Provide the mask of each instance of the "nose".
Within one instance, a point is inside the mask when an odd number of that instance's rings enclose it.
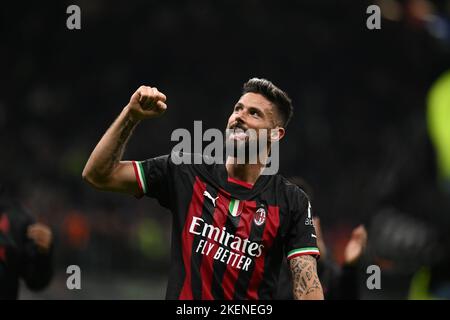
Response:
[[[240,111],[236,116],[234,120],[235,120],[234,122],[238,125],[242,126],[243,125],[245,124],[244,118],[242,113]]]
[[[246,116],[246,112],[243,108],[241,109],[237,112],[237,113],[235,117],[236,122],[242,123],[246,122],[244,120]]]
[[[233,112],[229,119],[229,124],[232,128],[233,127],[237,125],[241,125],[243,127],[245,127],[246,122],[245,120],[246,116],[246,112],[244,109],[240,109],[240,110]]]

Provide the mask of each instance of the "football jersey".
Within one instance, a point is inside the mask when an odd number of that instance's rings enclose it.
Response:
[[[171,264],[166,299],[272,299],[276,290],[281,262],[285,255],[289,259],[302,255],[319,255],[315,236],[310,203],[305,193],[280,175],[260,175],[254,185],[230,178],[224,164],[193,164],[201,156],[191,155],[192,164],[178,164],[182,153],[171,154],[142,161],[133,161],[136,177],[142,193],[149,197],[156,198],[161,205],[169,209],[173,215]]]

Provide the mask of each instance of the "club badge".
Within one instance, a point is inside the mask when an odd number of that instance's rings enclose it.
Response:
[[[256,225],[260,226],[261,225],[265,222],[266,218],[266,210],[263,208],[259,208],[256,212],[254,217],[254,221]]]

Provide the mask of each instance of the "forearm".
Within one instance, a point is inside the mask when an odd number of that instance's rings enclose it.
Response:
[[[322,300],[324,299],[322,287],[318,277],[317,272],[316,261],[314,257],[307,255],[303,256],[297,257],[290,260],[290,265],[293,277],[293,291],[294,299],[299,300]]]
[[[121,161],[126,144],[134,129],[140,120],[155,118],[161,116],[165,111],[167,107],[165,103],[167,97],[155,88],[145,86],[141,86],[131,97],[128,104],[101,139],[95,148],[87,162],[82,174],[83,178],[94,187],[102,190],[119,192],[141,196],[142,192],[137,183],[134,167],[131,161]]]
[[[130,114],[128,107],[125,107],[118,117],[100,140],[90,156],[83,171],[83,178],[92,184],[100,183],[107,180],[111,176],[118,165],[123,155],[128,140],[139,121],[133,119],[133,118]]]

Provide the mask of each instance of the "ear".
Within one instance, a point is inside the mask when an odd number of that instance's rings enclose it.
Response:
[[[285,129],[282,127],[277,127],[273,129],[271,129],[271,135],[270,133],[271,141],[277,141],[281,140],[284,137],[285,133]]]

